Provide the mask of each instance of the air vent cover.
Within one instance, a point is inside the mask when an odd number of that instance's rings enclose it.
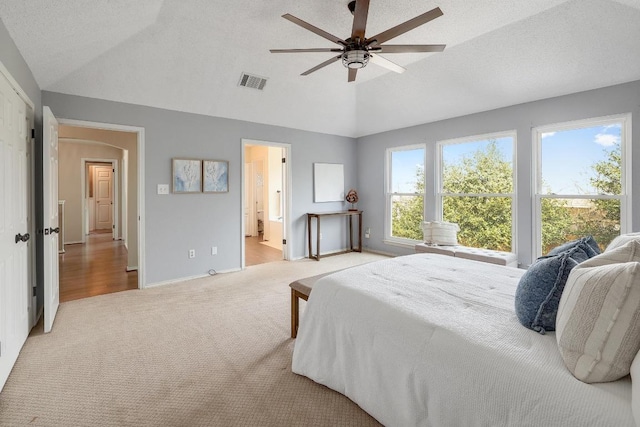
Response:
[[[251,88],[259,90],[263,90],[266,84],[267,80],[266,78],[261,77],[244,73],[242,73],[239,83],[239,87],[240,86]]]

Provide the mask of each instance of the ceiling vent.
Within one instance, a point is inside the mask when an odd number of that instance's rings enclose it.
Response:
[[[267,80],[268,79],[253,75],[251,75],[246,73],[242,73],[239,83],[239,86],[251,88],[261,90],[263,90],[266,84]]]

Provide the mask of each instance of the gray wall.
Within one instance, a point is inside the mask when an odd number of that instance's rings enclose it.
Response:
[[[532,190],[531,185],[532,161],[532,128],[537,126],[623,113],[632,113],[632,157],[633,165],[632,186],[633,230],[640,230],[640,133],[637,129],[640,124],[640,81],[533,102],[485,112],[358,138],[358,187],[360,199],[359,207],[365,211],[364,226],[371,228],[371,238],[365,240],[365,248],[397,254],[413,253],[413,247],[400,247],[383,243],[385,202],[384,193],[384,157],[386,148],[421,143],[427,143],[426,176],[426,207],[425,216],[429,219],[435,219],[435,192],[434,175],[435,143],[441,140],[516,129],[517,133],[517,224],[516,241],[519,263],[526,265],[532,263]]]
[[[306,212],[346,209],[346,202],[313,204],[313,162],[341,163],[345,164],[345,188],[354,187],[356,182],[356,143],[354,139],[247,122],[184,113],[142,106],[114,102],[43,91],[43,104],[49,106],[58,118],[71,119],[145,127],[145,196],[146,280],[147,284],[206,274],[210,268],[221,271],[241,268],[241,230],[244,214],[241,209],[241,156],[242,138],[291,144],[292,187],[292,235],[290,239],[293,259],[306,256]],[[229,160],[230,164],[230,192],[222,194],[183,194],[157,195],[157,184],[169,184],[171,180],[171,161],[173,157]],[[338,250],[346,246],[344,221],[327,221],[323,226],[323,251]],[[196,249],[196,259],[188,259],[188,249]],[[211,246],[218,246],[218,255],[211,256]]]
[[[0,21],[0,61],[25,92],[34,104],[34,114],[36,134],[34,158],[35,166],[34,180],[35,184],[35,204],[36,212],[35,223],[37,229],[41,229],[43,224],[42,211],[42,117],[41,91],[32,73],[1,20]],[[44,269],[43,258],[43,245],[42,236],[36,233],[36,271],[37,293],[37,314],[43,306],[43,273]]]

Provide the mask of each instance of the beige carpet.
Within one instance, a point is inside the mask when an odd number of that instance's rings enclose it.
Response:
[[[379,424],[355,404],[340,394],[291,372],[291,358],[294,342],[290,337],[290,281],[382,258],[378,255],[350,253],[314,261],[278,262],[250,267],[243,271],[140,291],[136,290],[78,300],[61,304],[53,330],[47,336],[34,330],[28,339],[0,397],[0,425],[5,426],[319,426],[366,426]]]

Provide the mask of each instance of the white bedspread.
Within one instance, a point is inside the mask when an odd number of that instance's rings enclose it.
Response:
[[[292,370],[345,395],[386,426],[635,426],[631,408],[631,383],[628,378],[612,383],[589,385],[576,380],[564,366],[558,351],[554,332],[543,336],[520,325],[514,313],[514,292],[523,270],[433,254],[416,254],[377,262],[338,272],[320,279],[314,286],[302,317],[293,356]]]

